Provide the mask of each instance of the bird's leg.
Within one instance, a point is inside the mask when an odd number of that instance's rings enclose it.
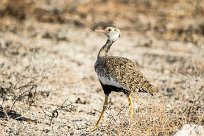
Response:
[[[103,109],[99,118],[92,131],[95,131],[98,127],[99,124],[101,120],[108,105],[108,95],[105,95],[105,99],[103,107]]]
[[[128,96],[129,109],[130,123],[131,125],[133,121],[133,113],[134,115],[133,108],[132,99],[130,95],[128,93],[127,98]]]

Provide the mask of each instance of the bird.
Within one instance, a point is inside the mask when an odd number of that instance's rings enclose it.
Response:
[[[118,92],[122,92],[126,95],[128,99],[129,112],[130,124],[133,120],[133,105],[131,96],[131,92],[146,92],[151,94],[152,95],[154,94],[159,90],[155,87],[145,78],[140,70],[138,64],[126,58],[117,56],[113,56],[109,55],[109,51],[114,42],[120,37],[120,30],[118,27],[114,26],[108,26],[101,29],[96,29],[95,32],[99,32],[104,34],[107,36],[107,40],[105,44],[101,48],[98,53],[97,59],[95,63],[94,67],[103,90],[105,95],[105,100],[104,102],[102,111],[98,120],[92,130],[93,131],[95,131],[98,127],[106,109],[107,109],[108,104],[108,100],[109,94],[113,91]]]

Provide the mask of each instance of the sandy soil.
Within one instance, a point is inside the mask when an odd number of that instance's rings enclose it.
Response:
[[[153,2],[149,1],[133,1],[129,0],[111,1],[96,1],[90,0],[74,1],[58,0],[48,1],[33,0],[24,1],[16,0],[16,3],[6,0],[1,2],[0,11],[0,129],[1,135],[142,135],[173,135],[183,124],[190,123],[204,125],[204,29],[204,1],[183,1],[185,0],[163,2],[159,0]],[[159,88],[158,94],[154,96],[142,93],[132,94],[134,98],[135,112],[133,127],[129,128],[128,105],[126,97],[121,93],[112,93],[110,97],[110,102],[109,107],[100,125],[99,129],[94,132],[87,131],[87,129],[95,124],[100,114],[104,99],[104,95],[94,70],[94,65],[98,51],[106,40],[106,36],[94,32],[93,29],[108,24],[113,24],[121,28],[122,33],[120,39],[115,43],[111,49],[111,55],[122,56],[137,62],[144,74],[153,84]]]

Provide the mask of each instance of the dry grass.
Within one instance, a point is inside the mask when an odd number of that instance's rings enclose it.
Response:
[[[194,123],[204,126],[204,69],[204,40],[203,36],[204,32],[203,21],[204,13],[203,9],[204,5],[203,1],[187,1],[183,0],[175,1],[139,1],[126,0],[114,1],[95,1],[95,0],[79,2],[66,0],[58,1],[42,1],[38,0],[34,2],[31,0],[4,0],[0,2],[0,121],[0,133],[3,135],[138,135],[142,136],[151,135],[166,136],[174,134],[182,125],[189,123]],[[108,24],[114,24],[118,26],[122,29],[122,38],[115,43],[122,46],[113,46],[111,54],[127,57],[138,63],[147,76],[149,76],[156,81],[160,91],[157,95],[152,97],[145,94],[132,94],[136,97],[135,102],[139,107],[135,112],[133,126],[129,126],[127,101],[124,95],[116,93],[111,94],[110,101],[110,106],[98,130],[94,132],[87,132],[86,129],[95,123],[102,107],[104,96],[93,69],[94,62],[99,48],[98,44],[102,44],[104,37],[96,34],[89,30],[100,25],[105,25]]]
[[[148,136],[167,136],[172,135],[185,124],[193,124],[204,125],[204,118],[203,111],[199,111],[201,104],[194,102],[188,105],[183,105],[179,104],[169,108],[165,105],[168,105],[165,101],[158,103],[158,100],[152,100],[147,104],[139,104],[139,108],[136,112],[135,110],[134,121],[132,125],[133,126],[130,126],[127,113],[128,112],[128,108],[123,107],[117,114],[112,115],[111,113],[115,109],[109,109],[107,112],[106,121],[103,126],[99,128],[99,131],[106,133],[108,135],[119,135],[121,136],[126,135],[130,135],[135,136],[133,135]],[[141,101],[143,100],[138,100]]]

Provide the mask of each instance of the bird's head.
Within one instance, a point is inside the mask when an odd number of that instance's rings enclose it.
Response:
[[[94,31],[103,33],[109,38],[107,39],[113,42],[115,42],[120,36],[120,32],[119,28],[118,28],[115,26],[109,26],[107,27],[103,28],[105,29],[97,29]]]

